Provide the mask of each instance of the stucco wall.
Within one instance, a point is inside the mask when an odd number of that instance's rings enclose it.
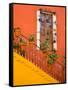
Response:
[[[29,5],[31,6],[27,5],[14,5],[14,13],[13,11],[14,15],[14,29],[16,27],[20,27],[22,29],[22,33],[26,36],[27,36],[28,38],[31,33],[36,35],[37,29],[37,10],[41,8],[41,9],[46,10],[53,11],[51,12],[56,12],[57,20],[57,41],[58,53],[63,54],[65,53],[65,8],[63,7],[59,7],[45,6],[35,6]]]

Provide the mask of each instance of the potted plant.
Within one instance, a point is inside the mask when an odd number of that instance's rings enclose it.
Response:
[[[53,52],[53,53],[48,55],[48,62],[47,60],[48,65],[48,69],[51,70],[52,70],[52,68],[54,64],[55,63],[57,58],[58,58],[58,55],[57,54]]]
[[[34,35],[32,33],[29,37],[29,41],[31,42],[34,42]]]
[[[33,34],[32,33],[29,37],[29,46],[33,46],[34,44],[35,39]]]
[[[25,55],[26,43],[24,39],[20,38],[20,54],[24,56],[25,58]]]

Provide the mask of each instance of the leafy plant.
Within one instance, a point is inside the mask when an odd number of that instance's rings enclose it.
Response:
[[[53,61],[55,60],[51,59],[49,61],[48,59],[48,64],[53,64],[55,62]]]
[[[48,64],[53,64],[58,57],[59,56],[55,53],[51,53],[53,54],[49,54],[49,55],[48,58],[49,56]]]
[[[49,40],[45,40],[45,42],[41,45],[41,49],[44,50],[48,50],[49,48]]]
[[[49,56],[50,59],[54,59],[58,58],[57,54],[55,53],[51,54]]]
[[[26,44],[25,40],[21,38],[20,39],[20,43],[22,44]]]
[[[29,41],[34,42],[35,38],[34,40],[34,35],[32,34],[31,36],[30,34]]]

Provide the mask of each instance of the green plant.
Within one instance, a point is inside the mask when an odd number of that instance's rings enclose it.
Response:
[[[53,64],[58,57],[59,56],[55,53],[51,53],[53,54],[49,54],[48,57],[49,57],[48,64]]]
[[[51,59],[49,61],[48,59],[48,64],[53,64],[55,62],[53,61],[55,60]]]
[[[29,41],[34,42],[35,38],[34,40],[34,35],[33,34],[29,36]]]
[[[49,40],[45,40],[45,41],[46,42],[42,43],[41,48],[43,50],[48,50],[49,48]]]
[[[22,44],[26,44],[25,40],[21,38],[20,39],[20,43]]]
[[[55,53],[51,54],[49,54],[49,58],[51,59],[55,59],[58,58],[57,54]]]

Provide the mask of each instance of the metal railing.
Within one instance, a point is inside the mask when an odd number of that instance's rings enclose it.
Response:
[[[23,56],[28,60],[41,69],[45,72],[52,76],[53,77],[61,83],[63,83],[65,80],[65,64],[63,64],[63,63],[58,61],[57,59],[54,64],[50,65],[49,63],[48,65],[48,53],[44,53],[43,55],[43,53],[39,48],[38,50],[39,46],[38,48],[37,45],[35,43],[31,42],[29,42],[28,38],[22,35],[22,38],[24,38],[26,42],[25,48],[24,46],[22,51],[19,47],[18,54],[21,54],[19,55]],[[49,52],[52,53],[52,52],[53,51]],[[60,58],[63,59],[63,57]],[[58,59],[59,59],[59,58],[58,57]]]

